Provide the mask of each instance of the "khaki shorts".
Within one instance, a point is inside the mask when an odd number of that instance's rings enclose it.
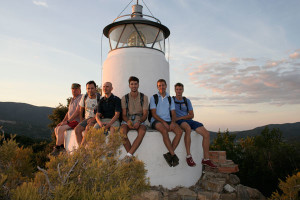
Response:
[[[119,127],[120,125],[120,123],[118,119],[112,124],[112,127]],[[111,121],[111,119],[109,118],[103,118],[105,119],[101,119],[101,122],[107,123]],[[99,129],[100,127],[98,123],[97,122],[94,126],[94,128]]]

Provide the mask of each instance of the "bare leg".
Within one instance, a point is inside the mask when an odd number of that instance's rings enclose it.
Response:
[[[165,127],[162,123],[158,122],[157,124],[156,122],[155,129],[157,130],[162,134],[163,140],[164,143],[168,150],[171,154],[172,155],[176,154],[174,152],[174,150],[170,140],[167,129]]]
[[[208,131],[206,130],[204,126],[200,127],[198,127],[195,131],[199,134],[203,136],[202,146],[203,146],[204,155],[204,159],[209,159],[209,149],[210,139],[210,135]]]
[[[190,149],[191,145],[191,129],[189,125],[185,122],[184,122],[182,123],[181,123],[180,127],[185,131],[185,135],[184,138],[185,144],[187,155],[191,155]]]
[[[140,145],[145,135],[146,131],[146,126],[142,125],[141,124],[137,131],[138,135],[134,141],[129,151],[129,153],[133,155],[137,149]]]
[[[67,125],[63,125],[61,126],[57,126],[55,129],[56,141],[56,145],[59,146],[63,144],[64,144],[64,132],[69,129],[71,128]]]
[[[82,132],[83,132],[85,128],[80,125],[77,125],[75,129],[76,138],[78,145],[81,145],[83,137],[82,136]]]
[[[128,153],[131,148],[131,144],[127,136],[129,130],[127,124],[123,124],[121,127],[122,134],[125,134],[123,135],[127,137],[125,138],[123,138],[123,143],[124,147]]]
[[[175,124],[175,126],[174,130],[170,130],[173,131],[175,133],[175,137],[172,142],[172,146],[174,150],[176,149],[179,143],[183,132],[182,129],[177,125],[179,124]]]

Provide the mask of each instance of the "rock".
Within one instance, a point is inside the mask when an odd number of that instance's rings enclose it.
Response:
[[[181,188],[176,192],[178,196],[179,196],[181,200],[197,200],[197,194],[193,191],[187,188]]]
[[[154,190],[149,190],[151,191],[144,192],[138,195],[136,195],[131,199],[134,200],[163,200],[163,196],[162,196],[161,192]]]
[[[238,185],[240,182],[240,180],[238,176],[233,174],[229,174],[229,178],[228,183],[234,185]]]
[[[223,193],[225,194],[221,194],[220,197],[221,200],[232,200],[236,199],[236,193]]]
[[[250,198],[248,194],[248,192],[245,186],[241,185],[239,185],[236,187],[237,193],[237,200],[250,200]]]
[[[201,192],[199,192],[198,195],[198,200],[219,200],[220,198],[220,194],[215,192],[203,191]]]
[[[246,189],[250,198],[253,199],[265,199],[265,197],[261,194],[262,193],[258,191],[258,190],[254,188],[246,187]]]
[[[227,184],[224,186],[224,189],[226,192],[231,193],[235,191],[235,190],[231,185]]]
[[[223,189],[224,186],[226,182],[225,179],[220,179],[220,177],[218,181],[218,178],[215,179],[213,179],[207,180],[202,182],[202,186],[205,190],[212,191],[220,193]]]

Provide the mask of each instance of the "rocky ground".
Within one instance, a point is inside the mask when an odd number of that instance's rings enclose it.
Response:
[[[210,152],[210,158],[218,165],[218,169],[212,169],[208,167],[204,167],[201,178],[199,180],[195,185],[188,188],[182,187],[177,187],[173,189],[169,190],[160,186],[152,186],[150,191],[145,192],[139,195],[134,197],[133,200],[265,200],[266,198],[256,189],[245,186],[240,184],[240,180],[234,173],[238,171],[238,166],[231,161],[226,159],[226,152],[222,151],[223,152]]]

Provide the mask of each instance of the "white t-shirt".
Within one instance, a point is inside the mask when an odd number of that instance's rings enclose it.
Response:
[[[85,103],[84,105],[84,97],[83,95],[79,104],[81,107],[85,107],[85,119],[89,119],[90,118],[95,117],[94,109],[98,108],[97,107],[97,97],[94,99],[90,99],[89,96],[86,98]]]

